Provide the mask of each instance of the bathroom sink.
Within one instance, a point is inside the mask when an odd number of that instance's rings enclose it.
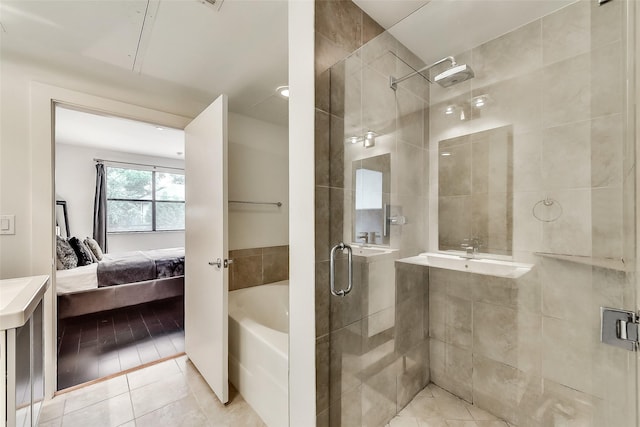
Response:
[[[0,281],[0,329],[4,330],[18,327],[24,324],[42,298],[49,284],[49,276],[34,276],[30,277],[11,279],[5,279]]]
[[[438,268],[454,270],[486,275],[509,278],[518,278],[530,271],[533,266],[532,264],[519,263],[506,260],[499,260],[479,258],[468,259],[454,254],[434,253],[423,253],[416,256],[402,259],[399,261],[415,264]]]
[[[367,262],[371,262],[380,260],[388,258],[393,258],[398,254],[398,249],[388,248],[390,247],[372,246],[365,246],[358,244],[351,244],[352,252],[354,257],[358,257],[365,258]]]

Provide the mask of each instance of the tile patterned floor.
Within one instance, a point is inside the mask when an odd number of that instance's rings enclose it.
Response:
[[[184,352],[184,306],[182,296],[151,303],[94,314],[60,320],[58,326],[58,386],[59,390],[124,371],[141,365]]]
[[[511,427],[508,423],[477,407],[464,401],[433,384],[429,384],[426,388],[419,392],[413,400],[395,417],[391,420],[387,427]]]
[[[176,358],[59,395],[44,404],[39,422],[39,427],[147,427],[214,427],[240,426],[247,427],[266,427],[263,422],[237,391],[230,386],[230,404],[222,405],[186,356]]]

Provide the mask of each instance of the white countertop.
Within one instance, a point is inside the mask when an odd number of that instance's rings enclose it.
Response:
[[[49,285],[49,276],[45,275],[0,280],[0,330],[5,330],[19,327],[24,325],[35,309],[42,298]]]

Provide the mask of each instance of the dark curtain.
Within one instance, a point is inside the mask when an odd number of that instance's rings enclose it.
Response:
[[[105,253],[107,252],[107,210],[106,187],[106,174],[104,164],[100,163],[96,163],[96,186],[94,204],[93,237]]]

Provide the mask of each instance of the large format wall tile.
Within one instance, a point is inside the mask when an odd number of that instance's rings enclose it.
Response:
[[[591,187],[605,187],[612,186],[619,187],[622,185],[623,131],[623,121],[621,113],[598,118],[591,120]]]
[[[425,108],[425,103],[423,99],[402,88],[398,88],[395,92],[396,98],[397,130],[397,135],[398,139],[406,143],[422,148],[424,135],[423,124],[423,112]]]
[[[543,138],[542,131],[533,131],[520,134],[515,134],[513,138],[513,192],[530,191],[535,191],[543,188],[542,175],[542,145]],[[513,205],[517,207],[518,203]]]
[[[472,402],[472,374],[473,370],[472,363],[472,352],[469,350],[464,350],[449,344],[445,344],[445,363],[444,372],[445,376],[442,378],[443,388],[447,389],[457,396],[469,402]]]
[[[474,88],[472,92],[472,97],[484,96],[488,98],[486,104],[481,108],[472,108],[471,113],[472,120],[481,119],[493,123],[512,124],[515,133],[526,132],[540,128],[542,121],[542,105],[539,101],[542,88],[542,70],[533,68],[531,71],[514,77],[501,79],[487,86],[479,86],[474,83]]]
[[[315,4],[315,26],[316,32],[323,35],[336,44],[351,52],[362,46],[362,12],[353,2],[347,1],[317,1]]]
[[[543,223],[543,251],[558,254],[569,254],[583,256],[590,256],[592,252],[591,217],[591,189],[580,189],[578,190],[554,191],[547,194],[550,198],[560,202],[562,209],[561,215],[556,220]]]
[[[536,415],[541,426],[552,425],[569,425],[593,427],[607,425],[612,425],[603,416],[605,413],[605,408],[602,400],[556,383],[550,380],[544,379],[544,391],[541,396],[540,409]]]
[[[407,352],[406,356],[403,359],[403,363],[398,367],[397,384],[397,401],[396,412],[400,412],[429,382],[430,378],[429,369],[429,340],[424,340],[415,347]]]
[[[551,259],[542,259],[539,270],[542,287],[542,311],[544,315],[560,319],[570,320],[585,319],[590,315],[592,295],[592,266],[564,262]]]
[[[362,382],[361,374],[362,344],[362,321],[358,321],[342,329],[332,332],[330,339],[330,397],[332,404],[340,395],[358,388]]]
[[[591,54],[585,54],[552,64],[543,69],[543,97],[542,102],[543,126],[550,127],[591,118],[591,96],[590,85],[591,81],[590,62]]]
[[[548,189],[589,188],[591,183],[591,153],[590,132],[591,124],[588,120],[548,129],[543,132],[542,155],[542,175],[544,187]],[[567,167],[568,163],[572,167]]]
[[[366,263],[353,262],[353,281],[354,285],[350,293],[343,297],[330,296],[330,330],[333,332],[363,318],[364,297],[368,294]],[[347,262],[345,258],[335,260],[335,289],[346,289],[348,285],[348,279]]]
[[[475,303],[473,311],[473,324],[475,325],[473,336],[473,348],[474,352],[483,356],[511,366],[515,366],[517,361],[518,339],[519,333],[516,310],[500,306],[481,303]]]
[[[593,361],[591,351],[591,340],[596,339],[598,333],[591,330],[591,326],[578,319],[572,320],[562,320],[545,317],[543,323],[542,371],[544,377],[571,388],[584,391],[593,394],[594,388],[592,375],[585,375],[592,372]]]
[[[287,280],[289,276],[289,262],[288,245],[281,246],[235,250],[229,251],[229,256],[234,262],[230,265],[229,280],[229,290],[234,290],[239,289]]]
[[[623,196],[621,188],[601,188],[592,190],[592,253],[593,257],[620,259],[624,258],[623,247],[624,238],[623,233]]]
[[[481,87],[494,82],[523,74],[540,66],[542,61],[541,21],[534,21],[502,36],[479,46],[473,49],[473,66],[476,76],[472,82],[474,86]]]
[[[453,344],[462,349],[471,350],[473,340],[472,335],[472,301],[448,295],[445,301],[446,306],[445,317],[445,332],[446,342]]]
[[[315,183],[316,186],[329,186],[330,162],[330,150],[329,146],[330,142],[330,118],[329,114],[316,108],[315,113],[315,132],[314,141]]]
[[[624,105],[624,83],[623,74],[624,68],[622,42],[614,42],[613,44],[605,45],[592,51],[591,56],[591,67],[590,71],[591,81],[591,116],[595,117],[623,112]]]
[[[315,267],[315,315],[316,337],[320,337],[330,332],[330,300],[331,296],[330,292],[329,271],[329,261],[325,261],[321,262],[316,262]]]
[[[413,299],[408,299],[398,304],[396,316],[396,352],[399,354],[404,354],[424,340],[423,314],[424,304],[423,299],[420,297]]]
[[[591,38],[591,47],[594,49],[606,44],[622,39],[626,26],[624,19],[624,2],[613,2],[605,8],[600,6],[597,2],[590,2],[591,10],[590,22]]]
[[[316,339],[316,412],[319,414],[328,409],[330,398],[329,388],[330,380],[330,343],[328,334]]]
[[[332,402],[329,408],[329,426],[362,426],[362,386],[359,386],[354,389],[339,396],[338,399]]]
[[[388,79],[366,66],[363,71],[362,86],[362,109],[363,131],[372,131],[379,135],[393,133],[396,128],[396,119],[395,92],[389,88]]]
[[[544,64],[548,64],[574,56],[583,53],[588,52],[591,46],[591,30],[590,23],[591,7],[590,2],[580,1],[542,18],[542,30],[543,60]]]
[[[362,426],[385,425],[396,413],[396,397],[397,393],[396,382],[396,378],[400,360],[396,359],[388,365],[381,367],[376,367],[375,372],[363,382],[362,389]]]
[[[423,182],[422,178],[423,162],[423,149],[414,145],[401,142],[397,142],[397,154],[396,172],[394,175],[397,179],[397,193],[404,194],[408,194],[416,196],[422,196],[423,192]]]

